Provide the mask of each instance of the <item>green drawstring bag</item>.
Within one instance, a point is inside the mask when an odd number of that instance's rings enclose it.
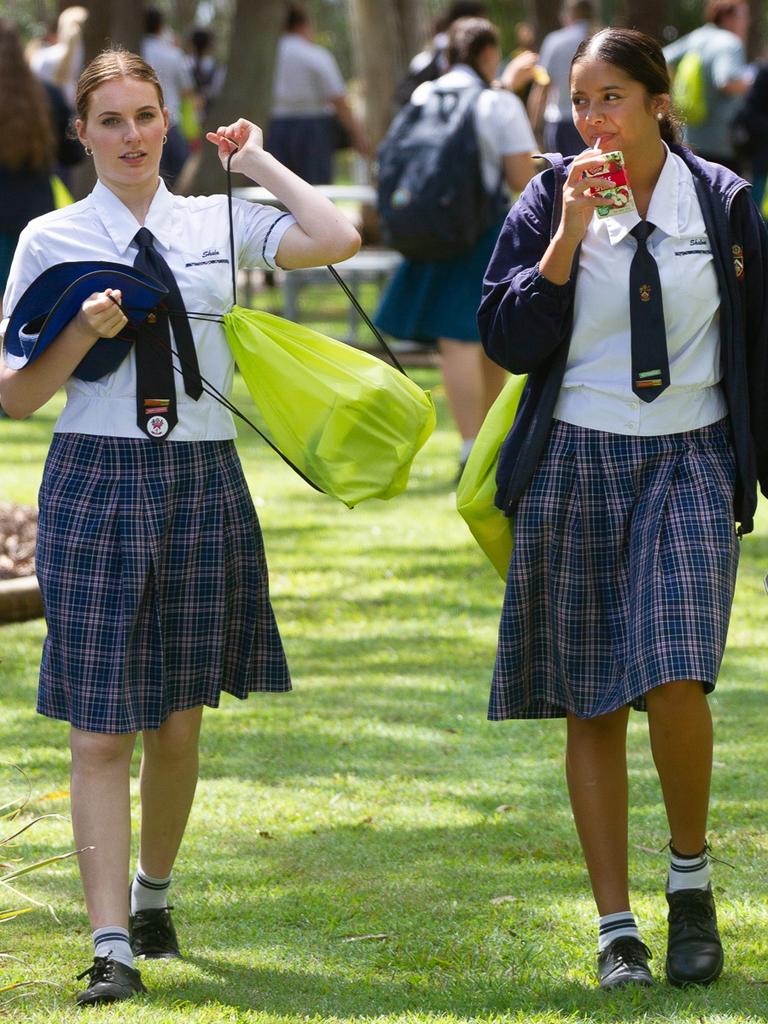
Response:
[[[436,417],[432,396],[390,365],[373,356],[271,313],[235,306],[223,317],[226,338],[257,410],[256,423],[267,438],[316,488],[336,497],[350,508],[367,498],[389,499],[405,490],[413,458],[435,429]]]
[[[496,475],[500,448],[513,424],[527,378],[523,375],[510,377],[486,416],[471,451],[457,488],[456,502],[458,511],[464,519],[477,542],[504,581],[506,577],[513,547],[512,520],[496,507],[494,499],[497,488]]]

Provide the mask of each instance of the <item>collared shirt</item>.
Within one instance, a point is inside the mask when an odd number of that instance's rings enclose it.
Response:
[[[489,192],[493,192],[498,188],[502,166],[502,158],[507,155],[533,153],[537,148],[525,109],[519,98],[508,90],[485,88],[478,98],[475,110],[475,122],[479,147],[484,185]],[[437,80],[421,83],[411,96],[411,102],[416,105],[424,104],[435,88],[461,89],[486,84],[472,67],[458,63]]]
[[[594,214],[582,244],[575,294],[574,323],[565,375],[554,414],[555,418],[586,427],[620,434],[653,435],[683,432],[715,422],[728,412],[720,387],[719,291],[709,242],[690,170],[677,155],[668,151],[645,218],[657,227],[647,244],[659,267],[670,368],[670,386],[650,404],[640,400],[631,389],[630,267],[637,245],[630,231],[641,218],[634,212],[599,219]]]
[[[225,196],[183,197],[170,193],[161,180],[144,223],[153,234],[156,248],[172,269],[189,312],[224,314],[233,304],[227,201]],[[61,262],[96,260],[132,265],[139,249],[133,240],[140,226],[130,210],[100,181],[89,196],[78,203],[33,220],[22,233],[13,261],[4,300],[4,314],[8,317],[29,284],[48,268]],[[114,372],[90,383],[71,376],[66,384],[67,402],[54,430],[58,431],[124,437],[145,438],[136,421],[136,372],[133,349]],[[276,252],[286,229],[295,222],[293,216],[265,206],[235,199],[233,209],[237,266],[275,268]],[[186,393],[177,375],[178,424],[168,438],[173,441],[222,440],[237,436],[231,414],[206,393],[195,402]],[[220,323],[190,319],[201,375],[226,397],[231,391],[234,363]]]
[[[344,96],[346,92],[345,84],[334,56],[325,48],[313,43],[296,33],[289,32],[282,35],[278,44],[273,89],[272,117],[316,116],[335,112],[331,101]]]
[[[578,20],[563,28],[549,33],[543,40],[539,56],[539,64],[545,68],[551,79],[547,92],[547,101],[545,107],[544,118],[549,124],[572,120],[572,110],[570,88],[570,69],[572,59],[579,45],[590,33],[590,24],[588,20]]]

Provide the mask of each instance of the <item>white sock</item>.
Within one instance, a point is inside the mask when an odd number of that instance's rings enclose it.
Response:
[[[700,853],[691,856],[678,853],[670,844],[670,865],[667,883],[667,892],[674,892],[685,889],[706,889],[710,881],[710,871],[706,845]]]
[[[171,874],[164,878],[156,878],[145,874],[139,862],[131,887],[131,895],[130,904],[131,914],[135,914],[139,911],[149,909],[161,909],[168,906],[168,892],[171,881]]]
[[[475,438],[467,439],[462,442],[462,446],[460,452],[459,460],[462,464],[466,462],[473,446]]]
[[[94,930],[92,934],[94,946],[94,956],[109,957],[133,968],[133,956],[129,942],[127,929],[117,926],[108,926]]]
[[[639,940],[639,931],[633,913],[629,910],[599,917],[598,951],[602,952],[615,940],[622,937],[632,937]]]

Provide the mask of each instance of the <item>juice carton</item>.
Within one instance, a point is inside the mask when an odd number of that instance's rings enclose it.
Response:
[[[592,171],[590,176],[608,179],[613,183],[612,187],[599,190],[595,189],[591,190],[591,194],[609,199],[614,205],[598,206],[596,210],[597,216],[601,218],[634,211],[636,208],[631,189],[625,170],[623,154],[620,150],[602,154],[603,162],[600,167]]]

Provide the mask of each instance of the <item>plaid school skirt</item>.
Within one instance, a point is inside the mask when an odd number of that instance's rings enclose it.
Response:
[[[243,699],[252,691],[287,691],[291,683],[280,637],[269,599],[267,569],[260,530],[233,441],[152,443],[144,440],[55,433],[41,485],[36,565],[44,603],[48,634],[44,644],[37,711],[85,730],[103,733],[127,733],[158,728],[172,712],[203,705],[217,707],[222,690]]]
[[[628,705],[645,710],[644,694],[653,687],[675,680],[699,680],[707,693],[713,690],[724,651],[737,570],[738,546],[733,517],[735,461],[725,421],[680,434],[647,437],[618,435],[555,421],[546,450],[514,517],[515,544],[508,575],[488,715],[489,719],[561,717],[568,712],[587,719]]]

